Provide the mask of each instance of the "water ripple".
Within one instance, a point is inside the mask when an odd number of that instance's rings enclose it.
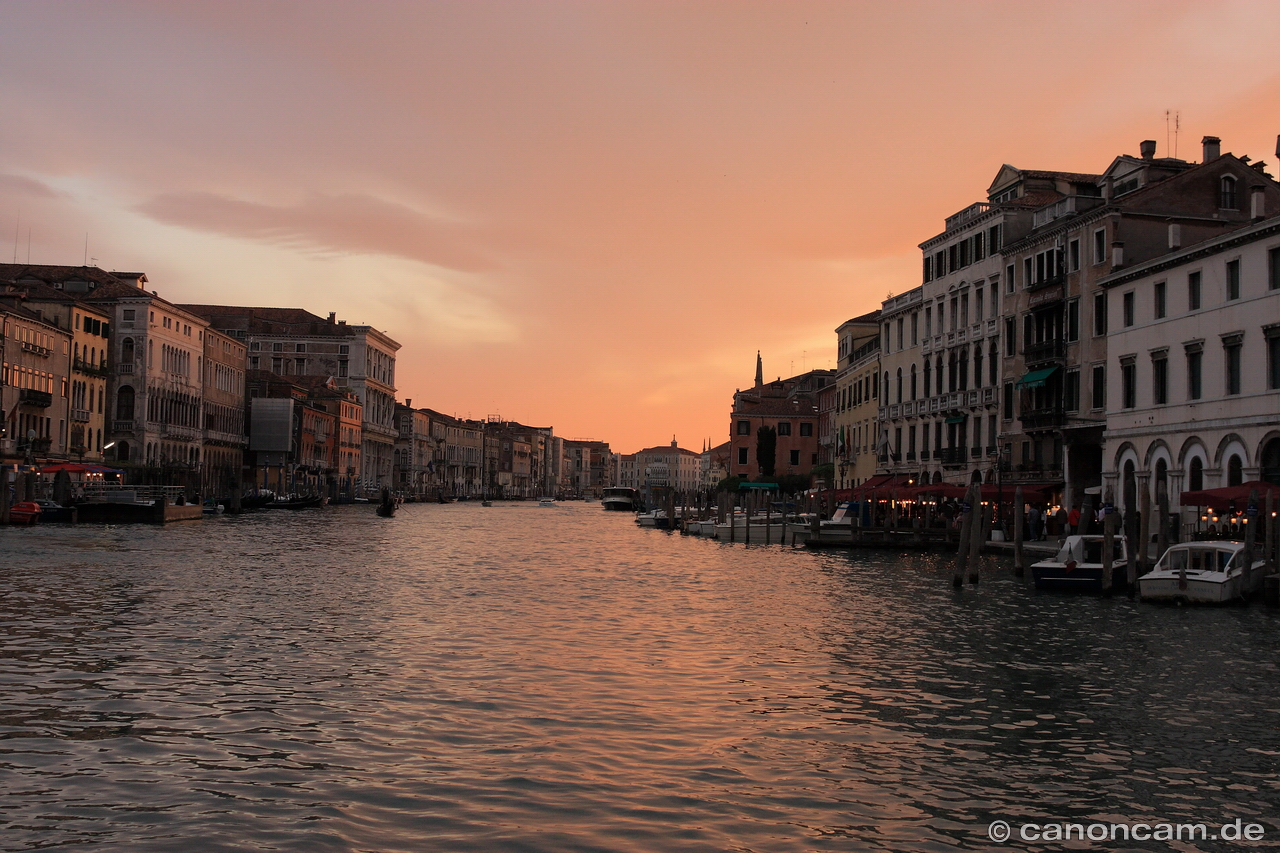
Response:
[[[1262,823],[1276,843],[1279,688],[1272,653],[1276,614],[1259,608],[1180,609],[1036,594],[986,557],[981,585],[952,590],[947,560],[926,555],[825,553],[718,543],[649,530],[588,504],[557,508],[409,505],[393,520],[376,519],[366,506],[218,519],[174,527],[51,527],[0,531],[0,850],[76,845],[119,850],[490,851],[754,851],[990,849],[989,820],[1223,822],[1238,815]],[[1208,841],[1196,849],[1234,849]]]

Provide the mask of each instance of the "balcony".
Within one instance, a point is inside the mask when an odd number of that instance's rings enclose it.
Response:
[[[47,357],[51,356],[52,352],[51,350],[42,346],[29,342],[21,342],[21,347],[23,351],[32,353],[40,356]]]
[[[952,447],[935,451],[935,458],[939,459],[943,465],[958,465],[965,464],[968,458],[967,449],[962,447]]]
[[[1066,341],[1061,339],[1055,339],[1032,344],[1027,346],[1024,353],[1026,363],[1029,367],[1033,364],[1065,359],[1066,353]]]
[[[90,413],[88,410],[78,409],[73,409],[71,415],[71,419],[73,422],[86,423],[90,421]]]
[[[85,361],[81,359],[75,359],[73,367],[77,371],[88,375],[104,377],[108,374],[105,366],[97,366],[90,362]]]
[[[116,369],[121,375],[132,374],[135,372],[135,366],[133,362],[126,363],[123,363],[116,365]]]
[[[114,420],[111,427],[113,432],[133,432],[135,428],[135,422],[131,419],[126,420]]]
[[[1065,422],[1065,412],[1061,405],[1057,405],[1039,409],[1026,410],[1021,413],[1020,420],[1025,430],[1043,430],[1056,428],[1062,426]]]
[[[20,389],[18,404],[42,408],[47,408],[51,406],[53,401],[52,394],[45,392],[32,389]]]

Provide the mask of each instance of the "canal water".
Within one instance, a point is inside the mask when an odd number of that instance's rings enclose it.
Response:
[[[594,504],[406,505],[394,519],[379,519],[369,505],[215,518],[182,525],[5,529],[0,537],[0,847],[151,851],[935,851],[981,849],[1239,850],[1239,841],[1034,843],[1016,837],[1021,825],[1059,823],[1257,823],[1266,848],[1280,846],[1278,614],[1261,606],[1197,609],[1035,593],[994,558],[984,558],[982,584],[953,591],[948,561],[931,555],[801,550],[725,544],[645,529]],[[988,840],[989,824],[1008,820],[1016,836],[1005,846]]]

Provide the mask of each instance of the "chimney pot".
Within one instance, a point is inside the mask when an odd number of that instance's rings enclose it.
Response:
[[[1261,185],[1253,185],[1251,188],[1251,215],[1254,220],[1259,220],[1266,217],[1265,204],[1265,187]]]
[[[1220,157],[1220,138],[1213,136],[1205,136],[1202,141],[1203,151],[1203,162],[1207,163]]]
[[[331,324],[335,322],[336,318],[336,312],[330,312],[328,318],[328,322]]]
[[[1112,243],[1112,267],[1121,267],[1124,263],[1124,243],[1121,241],[1116,241]]]
[[[1153,160],[1156,150],[1157,143],[1153,140],[1145,140],[1140,143],[1140,149],[1142,158],[1146,160]]]
[[[1169,248],[1175,250],[1181,248],[1181,226],[1177,223],[1170,223],[1168,227],[1168,242]]]

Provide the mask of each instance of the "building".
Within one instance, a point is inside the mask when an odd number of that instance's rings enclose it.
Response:
[[[870,479],[876,472],[877,464],[875,449],[878,445],[880,352],[881,346],[880,317],[882,311],[878,310],[849,320],[837,328],[837,367],[834,382],[834,401],[832,413],[832,458],[835,489],[846,489]],[[915,459],[913,445],[911,461]]]
[[[1056,175],[1052,189],[1059,197],[1035,209],[1031,229],[1021,240],[1006,243],[1002,329],[1001,448],[1006,480],[1063,483],[1063,504],[1078,503],[1086,487],[1100,485],[1110,389],[1113,382],[1110,332],[1115,315],[1108,308],[1108,296],[1100,282],[1121,271],[1237,229],[1250,222],[1248,187],[1260,186],[1260,198],[1274,210],[1280,201],[1280,188],[1249,159],[1221,153],[1218,138],[1205,137],[1201,164],[1156,156],[1156,142],[1141,142],[1139,156],[1120,155],[1091,183],[1090,176],[1055,173],[1018,173],[1005,167],[991,188],[992,196],[1024,184],[1030,175]],[[1120,306],[1121,313],[1138,310],[1134,304]]]
[[[70,380],[73,334],[70,330],[22,304],[15,292],[11,298],[0,299],[0,365],[0,422],[3,426],[0,461],[4,466],[42,464],[57,459],[67,459],[70,439]]]
[[[302,309],[204,305],[182,306],[208,320],[210,326],[248,345],[248,369],[264,369],[282,377],[312,375],[333,376],[340,387],[354,391],[363,411],[360,486],[365,495],[376,495],[384,485],[393,486],[394,446],[398,433],[395,418],[395,361],[400,345],[384,333],[366,325],[350,325],[330,313],[327,320]]]
[[[110,324],[110,316],[79,300],[76,296],[41,282],[28,281],[15,286],[18,302],[56,326],[72,333],[71,370],[69,388],[69,431],[67,451],[70,458],[77,461],[98,462],[102,461],[102,449],[107,440],[104,436],[107,380],[107,359]]]
[[[669,445],[645,448],[635,454],[635,464],[639,485],[632,487],[639,489],[648,505],[657,505],[668,490],[673,491],[679,496],[691,497],[699,491],[701,483],[701,455],[679,447],[674,437]]]
[[[745,391],[735,391],[730,420],[730,442],[733,448],[730,460],[730,475],[748,477],[793,475],[808,477],[820,461],[818,391],[834,380],[835,370],[816,369],[785,380],[780,379],[764,384],[762,363],[758,353],[755,386]],[[772,472],[762,471],[759,441],[762,429],[772,430],[776,438]]]
[[[207,327],[204,331],[203,386],[202,399],[203,417],[201,494],[239,494],[248,442],[247,425],[245,420],[246,396],[245,372],[247,368],[247,349],[244,343]]]
[[[1174,507],[1181,491],[1215,488],[1260,479],[1280,483],[1280,221],[1259,177],[1250,186],[1253,221],[1222,235],[1170,251],[1150,262],[1128,266],[1100,279],[1108,324],[1104,403],[1107,426],[1103,455],[1102,481],[1124,511],[1140,510],[1143,491],[1156,508],[1161,490],[1166,490]],[[1198,519],[1184,513],[1183,522],[1192,527]]]

